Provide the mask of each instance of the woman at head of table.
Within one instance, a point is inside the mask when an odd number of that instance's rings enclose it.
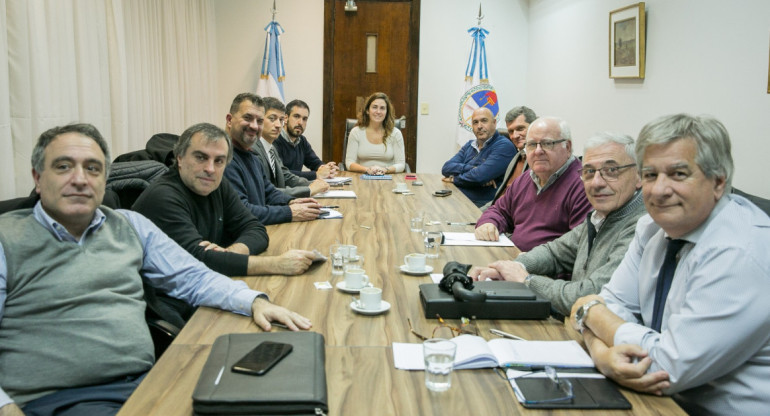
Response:
[[[395,127],[395,121],[393,105],[386,94],[381,92],[376,92],[367,98],[365,105],[358,123],[349,133],[345,161],[348,171],[375,175],[379,175],[404,172],[405,167],[405,157],[403,137],[400,130]]]

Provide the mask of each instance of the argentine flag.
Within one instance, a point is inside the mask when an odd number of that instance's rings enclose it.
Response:
[[[256,94],[262,97],[274,97],[279,99],[285,104],[283,85],[285,74],[280,43],[280,36],[284,31],[278,22],[272,20],[264,29],[267,33],[265,44],[261,73],[256,90]]]
[[[499,111],[499,106],[496,92],[493,86],[489,83],[485,47],[485,38],[490,32],[480,26],[468,29],[473,41],[465,73],[465,77],[458,108],[457,123],[457,142],[459,146],[465,145],[468,141],[475,138],[472,128],[471,121],[473,112],[480,107],[488,107],[497,119]],[[478,66],[478,77],[475,75]]]

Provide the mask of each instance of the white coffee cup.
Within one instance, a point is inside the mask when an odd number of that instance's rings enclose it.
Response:
[[[408,271],[414,271],[416,272],[425,270],[426,262],[426,254],[420,253],[412,253],[404,256],[404,262],[407,267]]]
[[[346,268],[344,274],[345,287],[349,289],[359,289],[364,287],[369,284],[369,279],[364,270],[359,268]]]
[[[403,182],[399,182],[397,183],[396,184],[396,191],[399,192],[404,192],[408,191],[408,188],[407,183]]]
[[[382,289],[373,287],[366,287],[360,290],[359,297],[359,304],[360,308],[367,310],[377,310],[381,309],[382,295]]]

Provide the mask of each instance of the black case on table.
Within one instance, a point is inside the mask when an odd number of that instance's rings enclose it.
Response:
[[[485,281],[483,282],[475,282],[473,291],[492,292],[504,291],[517,294],[517,299],[494,300],[488,299],[482,302],[473,302],[457,300],[452,294],[440,290],[437,284],[420,284],[420,300],[424,310],[426,318],[435,318],[438,313],[442,318],[453,319],[474,316],[478,319],[545,319],[549,317],[550,311],[550,302],[538,296],[522,283],[499,281]]]
[[[314,332],[278,332],[270,333],[228,334],[218,337],[213,344],[209,357],[204,366],[193,394],[193,410],[196,415],[270,415],[303,414],[315,415],[328,412],[327,387],[326,383],[324,339],[322,335]],[[263,341],[271,341],[291,344],[294,350],[261,377],[233,372],[230,367]]]

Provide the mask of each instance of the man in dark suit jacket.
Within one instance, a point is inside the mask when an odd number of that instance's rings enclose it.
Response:
[[[277,188],[293,197],[306,197],[323,192],[329,189],[328,183],[321,179],[311,181],[291,173],[289,169],[285,167],[278,153],[273,147],[273,143],[280,135],[285,119],[285,107],[278,99],[266,96],[263,100],[265,107],[265,116],[260,140],[256,143],[252,147],[260,162],[265,173],[270,179],[273,185]]]

